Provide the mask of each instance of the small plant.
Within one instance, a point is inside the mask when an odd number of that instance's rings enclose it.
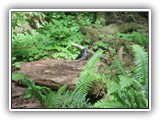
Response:
[[[48,104],[46,104],[47,100],[45,95],[46,95],[52,92],[50,88],[49,90],[49,88],[35,85],[34,82],[25,77],[24,78],[25,83],[28,87],[26,93],[26,95],[24,97],[27,99],[31,97],[32,96],[37,99],[41,106],[41,107],[45,108]]]
[[[101,25],[103,21],[104,23],[105,19],[103,18],[99,18],[99,19],[95,21],[95,24]]]
[[[132,33],[128,34],[130,33],[125,34],[123,33],[117,33],[117,36],[124,38],[127,40],[131,41],[137,44],[142,45],[146,47],[147,47],[148,43],[148,34],[147,33],[133,32]]]

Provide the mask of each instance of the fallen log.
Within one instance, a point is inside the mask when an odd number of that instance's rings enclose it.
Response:
[[[83,69],[87,61],[87,60],[80,61],[74,60],[70,61],[64,60],[55,60],[49,59],[51,60],[42,60],[31,62],[22,63],[21,65],[21,69],[16,72],[24,75],[33,81],[35,84],[44,86],[48,87],[52,89],[58,89],[62,86],[66,84],[67,84],[68,88],[70,89],[74,89],[76,83],[78,82],[80,73]]]

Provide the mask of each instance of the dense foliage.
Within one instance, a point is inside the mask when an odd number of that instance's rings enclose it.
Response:
[[[36,13],[37,12],[15,12],[17,13],[12,13],[12,56],[13,63],[20,62],[31,61],[39,59],[46,59],[49,57],[56,59],[66,59],[71,60],[75,59],[75,58],[79,52],[78,49],[71,46],[70,42],[74,41],[80,44],[83,44],[82,35],[80,31],[80,26],[83,25],[90,25],[93,20],[93,13],[74,13],[54,12],[56,13],[48,12],[44,13],[40,12]],[[85,41],[89,42],[89,39]]]
[[[88,61],[80,75],[79,81],[76,85],[75,90],[68,90],[66,85],[65,85],[56,91],[53,91],[49,88],[36,85],[28,78],[24,77],[25,84],[28,86],[27,92],[25,97],[26,99],[32,97],[36,98],[40,104],[42,108],[148,108],[148,100],[149,102],[148,93],[148,87],[149,89],[148,80],[148,33],[143,31],[142,33],[142,29],[130,32],[122,33],[119,32],[115,34],[107,34],[107,41],[104,34],[99,35],[100,40],[93,41],[93,40],[84,37],[81,31],[81,26],[103,25],[105,20],[104,18],[97,18],[98,13],[90,12],[12,12],[12,67],[19,69],[20,67],[20,63],[25,62],[51,58],[54,59],[60,59],[73,60],[77,57],[80,52],[77,48],[72,46],[70,42],[75,42],[87,48],[92,48],[96,52]],[[87,97],[94,80],[103,81],[105,84],[105,91],[107,91],[102,99],[100,99],[93,103],[90,102],[90,98]],[[109,59],[109,65],[106,64],[103,68],[103,72],[98,72],[97,64],[100,60],[99,58],[102,54]],[[133,58],[134,56],[133,64],[128,67],[125,63],[125,61],[120,60],[120,56],[129,54]],[[119,15],[127,15],[127,18],[132,20],[132,23],[137,18],[131,13],[126,13],[124,12]],[[126,50],[122,51],[122,53],[118,53],[118,47],[122,46],[126,42]],[[15,80],[21,78],[23,78],[23,76],[17,74],[13,74],[11,78]],[[122,45],[118,42],[121,40],[125,41]],[[137,15],[143,16],[142,13]],[[113,42],[108,42],[108,38],[111,41]],[[145,12],[145,20],[147,14]]]

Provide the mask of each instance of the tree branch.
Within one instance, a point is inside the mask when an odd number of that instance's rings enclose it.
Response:
[[[86,48],[73,42],[71,42],[72,45],[80,49],[83,49]],[[87,53],[88,52],[92,54],[95,54],[95,52],[91,51],[93,50],[87,49]],[[108,64],[108,58],[107,58],[103,56],[102,56],[99,58],[106,60]]]

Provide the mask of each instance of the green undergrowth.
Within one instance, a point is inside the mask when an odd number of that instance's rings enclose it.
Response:
[[[53,92],[52,90],[46,87],[39,86],[34,84],[35,83],[25,77],[24,81],[28,87],[27,92],[25,96],[25,98],[29,98],[34,97],[39,103],[42,108],[148,108],[148,86],[149,88],[148,81],[148,61],[147,52],[145,52],[143,48],[138,45],[134,45],[132,46],[135,57],[135,63],[136,65],[134,71],[127,70],[123,65],[119,59],[115,57],[115,59],[112,64],[113,64],[117,67],[108,67],[107,69],[111,71],[115,71],[114,73],[107,75],[102,73],[98,73],[97,63],[99,62],[99,58],[102,54],[102,51],[98,51],[86,64],[84,69],[80,74],[79,82],[76,85],[75,89],[73,90],[68,90],[66,85],[63,86],[56,91]],[[104,96],[106,96],[110,99],[103,98],[93,103],[90,102],[90,98],[86,97],[89,92],[91,88],[92,84],[95,80],[103,81],[104,82],[106,87],[103,88],[105,88],[107,92]],[[15,79],[22,78],[22,76],[20,75],[13,74],[13,78]]]
[[[63,59],[72,60],[76,58],[80,52],[79,50],[71,45],[71,42],[75,42],[79,44],[83,45],[87,47],[88,45],[83,44],[85,40],[87,43],[91,42],[88,39],[84,40],[82,39],[83,35],[80,31],[80,26],[85,25],[89,25],[93,22],[94,18],[94,13],[83,12],[77,13],[67,12],[69,13],[61,12],[13,12],[12,15],[12,60],[13,66],[18,67],[19,62],[24,62],[37,60],[42,59],[46,59],[50,58],[57,59]]]
[[[116,69],[112,66],[108,68],[107,69],[111,71],[112,74],[108,75],[107,76],[106,84],[108,92],[107,95],[110,96],[110,100],[107,100],[103,99],[94,104],[94,107],[97,108],[97,107],[104,108],[148,108],[148,86],[149,88],[148,81],[148,58],[147,54],[149,54],[143,50],[145,49],[143,48],[138,45],[133,45],[132,47],[135,55],[135,63],[136,65],[134,70],[133,71],[126,69],[122,63],[116,57],[113,62],[113,63],[116,67]],[[114,72],[114,73],[112,72],[113,70]]]
[[[149,43],[148,38],[148,33],[143,33],[136,31],[131,32],[133,33],[117,33],[117,37],[118,36],[127,40],[135,43],[146,47],[148,46],[148,41]]]

